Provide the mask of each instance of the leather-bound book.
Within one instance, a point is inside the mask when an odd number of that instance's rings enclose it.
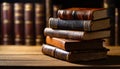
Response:
[[[73,51],[69,52],[58,48],[51,45],[45,44],[43,44],[42,47],[42,53],[46,55],[51,56],[54,58],[55,58],[67,61],[72,62],[87,61],[98,60],[102,59],[107,58],[107,52],[110,50],[106,48],[95,50],[89,50],[77,51]]]
[[[2,44],[9,45],[15,44],[14,43],[14,28],[13,15],[13,5],[11,3],[3,2],[1,5],[1,18],[2,28],[2,32],[1,30],[2,34]]]
[[[57,18],[51,18],[53,17],[49,18],[49,23],[48,23],[50,28],[58,29],[69,30],[75,30],[88,31],[96,31],[110,28],[110,19],[108,18],[103,19],[99,20],[94,20],[96,21],[90,20],[64,20]]]
[[[14,25],[15,29],[14,27],[15,33],[15,44],[18,45],[24,45],[25,41],[24,40],[24,4],[22,3],[14,3]]]
[[[73,40],[61,38],[49,37],[48,35],[46,38],[46,44],[48,44],[61,49],[68,51],[82,50],[87,50],[91,49],[95,50],[93,49],[99,49],[103,48],[103,40],[102,39],[90,40],[83,41],[77,40]]]
[[[34,16],[34,5],[31,3],[25,3],[24,6],[24,13],[25,27],[25,44],[28,45],[35,45],[35,29]]]
[[[46,36],[55,37],[68,39],[81,40],[86,40],[99,39],[103,38],[110,37],[110,30],[105,30],[90,32],[81,31],[69,30],[63,30],[59,29],[61,30],[49,28],[45,28],[44,31],[44,35]]]
[[[41,45],[44,41],[44,33],[43,33],[45,26],[45,8],[43,3],[42,2],[40,3],[35,3],[35,25],[36,39],[36,45]]]
[[[62,9],[58,10],[58,13],[57,14],[59,18],[64,19],[68,19],[66,20],[70,19],[83,20],[95,20],[99,19],[106,18],[108,17],[107,10],[108,9],[102,8],[82,8],[72,7],[74,8]]]

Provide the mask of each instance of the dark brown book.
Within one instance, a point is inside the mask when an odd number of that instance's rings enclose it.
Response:
[[[25,41],[24,43],[24,4],[22,3],[14,3],[14,25],[15,29],[14,27],[15,33],[15,44],[18,45],[24,45]]]
[[[92,40],[81,41],[79,40],[74,40],[59,38],[51,37],[47,36],[46,39],[46,44],[48,44],[61,49],[68,51],[82,50],[96,49],[102,49],[103,47],[103,40],[102,39]]]
[[[55,58],[67,61],[72,62],[87,61],[98,60],[103,59],[107,57],[107,51],[110,50],[106,48],[95,50],[89,50],[79,51],[75,51],[69,52],[58,48],[51,45],[45,44],[43,44],[42,47],[42,52],[43,54],[51,56]]]
[[[11,3],[3,2],[1,5],[1,18],[2,28],[2,32],[1,30],[2,34],[2,44],[9,45],[14,44],[14,29],[13,16],[13,5]]]
[[[36,45],[41,45],[44,41],[44,36],[43,32],[45,27],[45,13],[44,4],[42,3],[35,3],[35,26],[36,40]]]
[[[49,18],[49,23],[48,23],[50,28],[58,29],[69,30],[75,30],[88,31],[96,31],[110,28],[110,19],[108,18],[103,19],[99,20],[65,20],[57,18],[51,18],[53,17]]]
[[[44,31],[44,35],[46,36],[55,37],[68,39],[81,40],[86,40],[99,39],[103,38],[110,37],[110,30],[105,30],[90,32],[81,31],[69,30],[61,30],[49,28],[45,28]]]
[[[25,44],[28,45],[35,45],[35,29],[34,16],[34,5],[31,3],[25,3],[24,6],[24,13],[25,27]]]
[[[57,14],[59,18],[63,19],[67,19],[67,20],[71,19],[82,20],[95,20],[99,19],[106,18],[108,17],[107,10],[108,9],[102,8],[84,8],[72,7],[74,8],[62,9],[58,10],[58,13]]]

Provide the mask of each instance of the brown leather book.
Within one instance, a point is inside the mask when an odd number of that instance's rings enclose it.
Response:
[[[14,24],[15,30],[14,28],[15,32],[15,44],[18,45],[24,45],[25,41],[24,43],[24,4],[22,3],[14,3]]]
[[[25,3],[24,6],[24,13],[25,27],[25,44],[28,45],[35,45],[35,29],[34,16],[34,7],[32,3]]]
[[[1,5],[1,18],[2,28],[2,32],[1,30],[2,34],[2,44],[9,45],[14,44],[14,29],[13,16],[13,5],[11,3],[3,2]]]
[[[86,40],[99,39],[103,38],[110,37],[110,30],[105,30],[90,32],[81,31],[69,30],[63,30],[59,29],[58,31],[58,29],[46,28],[44,30],[44,35],[46,36],[55,37],[68,39],[81,40]]]
[[[35,3],[35,26],[36,40],[36,45],[41,45],[44,41],[44,36],[43,32],[45,27],[45,8],[43,3]]]
[[[106,18],[108,17],[107,10],[108,9],[102,8],[84,8],[72,7],[74,8],[62,9],[58,10],[58,13],[57,14],[59,18],[64,19],[68,19],[66,20],[70,19],[83,20],[95,20],[99,19]]]
[[[87,61],[98,60],[102,59],[107,58],[107,52],[110,50],[106,48],[95,50],[89,50],[79,51],[75,51],[69,52],[58,48],[51,45],[45,44],[43,44],[42,47],[42,53],[46,55],[51,56],[54,58],[55,58],[67,61],[72,62]]]
[[[96,49],[102,49],[103,47],[103,40],[102,39],[92,40],[81,41],[79,40],[74,40],[59,38],[51,37],[47,36],[46,39],[46,44],[48,44],[61,49],[68,51],[82,50]]]

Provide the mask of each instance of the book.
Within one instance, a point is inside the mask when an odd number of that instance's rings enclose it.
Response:
[[[15,29],[14,27],[15,33],[15,44],[18,45],[24,45],[25,41],[24,40],[24,4],[22,3],[14,3],[14,25]]]
[[[107,10],[106,8],[84,8],[75,7],[71,8],[63,9],[58,10],[58,14],[57,12],[58,18],[63,19],[69,20],[71,19],[74,20],[72,19],[81,20],[95,20],[99,19],[106,18],[108,17]]]
[[[25,3],[24,6],[24,13],[25,27],[25,44],[28,45],[35,45],[35,29],[34,16],[34,5],[31,3]]]
[[[1,29],[3,30],[1,31],[2,37],[2,44],[5,45],[13,45],[14,43],[14,28],[13,17],[14,19],[13,14],[13,5],[12,4],[7,2],[3,2],[1,5],[1,21],[2,25],[1,23],[2,27]]]
[[[64,50],[69,51],[82,50],[87,50],[94,49],[92,50],[97,49],[102,49],[103,47],[103,40],[102,39],[90,40],[81,41],[79,40],[73,40],[61,38],[57,38],[48,36],[46,36],[46,44],[48,44],[61,49]]]
[[[44,41],[44,36],[43,32],[45,27],[45,12],[44,5],[41,1],[40,3],[35,3],[35,29],[36,37],[35,35],[36,39],[36,45],[41,45]]]
[[[109,18],[98,20],[64,20],[59,18],[55,18],[51,17],[50,19],[49,17],[49,23],[48,23],[50,28],[58,29],[71,30],[75,30],[88,31],[94,31],[106,29],[110,28],[110,19]]]
[[[107,58],[107,51],[109,51],[109,49],[105,48],[104,49],[92,50],[77,51],[75,51],[69,52],[58,48],[47,44],[43,44],[42,47],[42,53],[49,56],[59,59],[71,62],[87,61],[98,60],[102,59]]]
[[[117,0],[105,0],[105,4],[104,5],[106,9],[107,7],[108,11],[107,10],[108,14],[109,18],[110,16],[110,20],[111,28],[110,28],[112,32],[111,33],[111,38],[109,38],[109,41],[110,45],[115,46],[115,45],[119,45],[119,43],[120,43],[118,39],[119,39],[119,33],[118,35],[119,30],[118,32],[119,28],[120,25],[119,24],[120,19],[119,21],[119,14],[118,16],[119,12],[119,11],[117,7],[119,7],[116,5],[120,2]]]
[[[110,30],[104,30],[92,32],[79,31],[73,30],[61,30],[49,28],[46,27],[44,30],[44,35],[46,36],[55,37],[68,39],[81,40],[86,40],[99,39],[103,38],[110,37]]]

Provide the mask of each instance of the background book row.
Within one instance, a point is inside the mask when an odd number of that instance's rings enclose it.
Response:
[[[1,17],[0,16],[1,21],[1,26],[0,24],[1,28],[0,30],[1,38],[1,44],[29,44],[31,45],[40,44],[45,41],[44,40],[43,30],[45,26],[45,8],[43,3],[11,3],[3,2],[1,5],[1,10],[0,8],[1,12],[0,11]]]

